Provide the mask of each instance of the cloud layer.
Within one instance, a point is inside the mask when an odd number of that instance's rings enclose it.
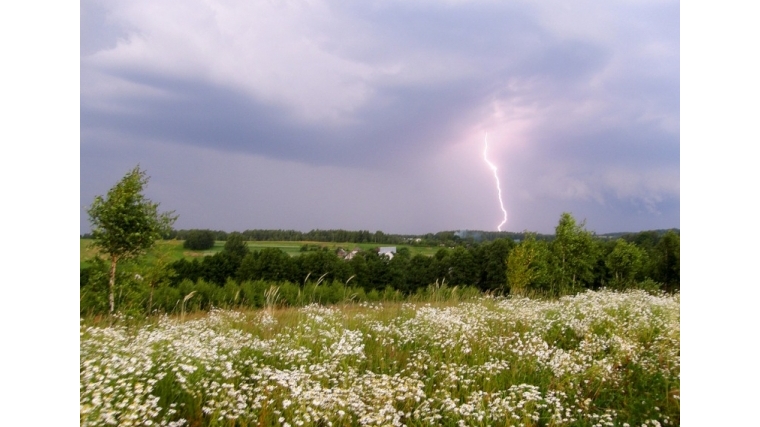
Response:
[[[248,228],[346,228],[417,234],[457,228],[493,229],[500,220],[493,178],[482,159],[483,137],[487,131],[510,213],[507,230],[551,231],[562,211],[570,211],[597,232],[680,227],[679,2],[526,2],[450,1],[374,2],[272,1],[137,1],[81,2],[81,204],[108,190],[136,162],[150,172],[152,197],[181,215],[177,226],[240,230]],[[82,213],[81,230],[87,230],[86,214]]]

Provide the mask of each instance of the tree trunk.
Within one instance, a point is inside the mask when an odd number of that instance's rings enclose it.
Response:
[[[109,296],[110,310],[110,314],[113,314],[115,307],[114,294],[115,284],[116,264],[117,266],[118,257],[114,255],[111,260],[111,266],[109,284]]]

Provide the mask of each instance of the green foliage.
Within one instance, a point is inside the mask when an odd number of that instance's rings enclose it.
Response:
[[[337,280],[343,282],[353,275],[350,265],[336,255],[333,251],[325,250],[318,251],[310,252],[293,259],[291,264],[292,268],[292,273],[291,278],[293,282],[299,281],[303,283],[307,275],[311,280],[316,281],[321,277],[325,280]]]
[[[270,284],[261,280],[255,281],[244,281],[240,286],[242,297],[242,303],[253,308],[260,308],[264,307],[264,295]]]
[[[660,293],[664,285],[649,278],[648,278],[636,283],[635,288],[643,290],[648,292],[652,294]]]
[[[381,300],[381,296],[377,289],[372,289],[367,295],[367,300],[371,302],[376,302]]]
[[[550,260],[551,292],[557,295],[562,295],[576,293],[593,282],[593,273],[596,257],[597,248],[589,231],[585,230],[585,222],[578,225],[570,213],[565,212],[561,215],[559,223],[555,229],[555,238],[549,245]]]
[[[417,290],[414,294],[410,296],[410,301],[421,302],[429,302],[438,303],[460,301],[471,299],[475,299],[483,295],[477,288],[470,286],[450,286],[439,282],[435,282]]]
[[[655,259],[654,266],[653,279],[664,284],[666,289],[670,291],[680,290],[680,235],[672,231],[668,231],[660,240],[654,248]]]
[[[360,253],[360,255],[355,256],[347,263],[355,276],[352,282],[366,290],[370,289],[372,277],[371,277],[368,264],[364,255]]]
[[[480,280],[478,284],[481,289],[487,291],[505,290],[507,285],[506,278],[507,265],[505,261],[508,259],[510,252],[516,245],[513,240],[505,239],[501,239],[479,246],[475,252],[476,262],[480,271]]]
[[[293,262],[290,256],[278,248],[265,248],[260,251],[255,251],[250,253],[244,257],[237,272],[237,276],[239,280],[253,280],[282,281],[287,280],[293,276]]]
[[[279,284],[279,292],[280,300],[284,306],[296,306],[305,305],[301,288],[298,284],[295,284],[291,282],[286,282]]]
[[[555,322],[548,328],[544,334],[544,340],[550,345],[561,349],[565,351],[575,350],[578,349],[579,345],[582,340],[575,331],[574,329],[564,324]]]
[[[417,254],[410,259],[407,270],[406,291],[412,293],[434,282],[435,279],[431,272],[432,257]]]
[[[407,273],[409,269],[410,259],[408,251],[406,252],[398,253],[391,259],[386,262],[387,276],[387,280],[385,284],[403,292],[408,292]]]
[[[247,242],[245,233],[224,233],[224,249],[214,255],[190,260],[179,241],[166,241],[147,252],[138,262],[125,264],[130,270],[110,271],[121,282],[115,287],[103,279],[109,276],[107,260],[92,258],[85,262],[80,260],[80,307],[83,314],[102,315],[108,305],[103,297],[107,288],[111,299],[119,302],[121,311],[130,310],[135,313],[173,313],[233,307],[298,306],[313,303],[329,304],[364,301],[395,301],[403,299],[442,301],[458,300],[464,292],[485,291],[492,295],[503,293],[525,296],[555,297],[591,288],[644,289],[651,292],[678,290],[680,267],[679,261],[680,239],[676,232],[630,234],[616,241],[596,237],[575,221],[569,213],[563,213],[553,241],[529,232],[520,234],[526,238],[518,245],[507,238],[479,244],[473,236],[445,235],[453,241],[468,243],[451,247],[427,248],[426,256],[416,247],[398,247],[393,258],[378,255],[377,247],[371,243],[357,244],[349,259],[338,256],[336,247],[314,245],[315,249],[296,255],[297,243],[282,251],[280,242]],[[277,303],[268,303],[266,297],[273,288],[277,290]],[[639,238],[649,246],[644,248],[633,242]],[[185,238],[191,238],[191,230],[182,232]],[[88,244],[82,243],[79,251],[87,250]]]
[[[509,254],[506,261],[507,267],[506,271],[507,283],[510,289],[511,294],[523,296],[535,291],[544,290],[548,279],[548,269],[549,251],[546,242],[536,240],[535,235],[527,234],[525,239],[513,249]]]
[[[95,258],[87,268],[86,282],[80,282],[80,315],[87,316],[106,314],[110,312],[110,270],[108,262],[100,258]],[[149,299],[150,289],[142,276],[138,274],[134,264],[126,263],[123,268],[116,272],[116,280],[113,295],[114,302],[119,308],[119,312],[125,315],[134,316],[143,316],[147,311],[147,304]]]
[[[605,265],[612,276],[610,284],[610,287],[617,289],[627,289],[633,287],[637,280],[641,278],[643,268],[645,263],[646,253],[634,244],[629,243],[622,239],[618,239],[615,244],[614,248],[607,256],[605,260]]]
[[[109,292],[109,267],[105,260],[101,258],[95,257],[89,265],[80,271],[80,315],[86,316],[107,313],[109,309],[109,302],[108,298]]]
[[[440,248],[435,254],[430,269],[432,273],[435,280],[441,280],[441,281],[450,279],[451,259],[451,251],[446,248]]]
[[[97,196],[87,211],[92,229],[93,245],[109,258],[111,262],[109,286],[109,300],[110,312],[113,313],[115,308],[115,295],[116,265],[121,260],[133,259],[143,254],[154,245],[156,241],[171,231],[171,227],[178,217],[172,212],[158,213],[158,203],[154,203],[145,197],[142,193],[150,178],[137,166],[120,180],[115,186],[110,189],[106,197]]]
[[[224,247],[224,251],[239,261],[243,259],[249,252],[244,236],[241,233],[235,232],[229,234],[225,243]]]
[[[158,213],[159,204],[148,200],[142,193],[150,178],[137,166],[120,180],[115,186],[110,189],[106,197],[97,196],[87,211],[92,229],[93,244],[111,258],[122,259],[134,258],[145,253],[158,240],[171,231],[171,227],[177,218],[172,212]]]
[[[213,248],[215,241],[215,234],[210,230],[189,230],[182,246],[186,249],[195,250],[205,250]]]
[[[212,256],[208,256],[203,259],[200,270],[201,274],[199,279],[203,278],[219,286],[223,286],[226,281],[230,278],[234,278],[239,268],[241,259],[225,250]]]
[[[155,289],[153,297],[153,310],[151,314],[155,311],[165,313],[173,313],[178,309],[178,305],[183,296],[180,293],[179,289],[165,284],[161,284]]]
[[[450,285],[471,285],[477,283],[477,268],[472,252],[458,245],[450,254],[449,281]]]

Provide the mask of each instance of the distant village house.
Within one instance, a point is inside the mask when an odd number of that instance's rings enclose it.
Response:
[[[396,247],[380,247],[378,253],[378,254],[382,256],[387,256],[391,260],[396,252]]]
[[[349,252],[343,249],[344,248],[339,248],[336,253],[337,253],[338,257],[345,260],[350,260],[357,255],[360,250],[360,248],[359,247],[355,247],[352,251]]]

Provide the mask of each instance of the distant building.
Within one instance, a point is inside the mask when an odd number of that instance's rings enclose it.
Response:
[[[337,254],[339,258],[346,260],[350,260],[357,255],[360,250],[361,249],[357,247],[352,250],[352,251],[348,252],[342,248],[339,248],[336,253]]]
[[[391,260],[396,252],[396,247],[380,247],[378,253],[378,254],[382,256],[387,256]]]

